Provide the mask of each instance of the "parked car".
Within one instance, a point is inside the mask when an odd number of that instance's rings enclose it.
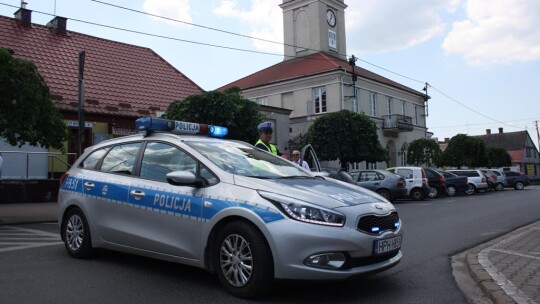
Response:
[[[390,201],[406,197],[407,193],[406,183],[404,178],[398,175],[385,170],[359,170],[351,173],[357,185],[376,192]]]
[[[446,180],[447,192],[447,196],[453,196],[457,194],[462,192],[468,195],[474,194],[474,189],[472,185],[468,183],[468,178],[465,176],[459,176],[453,173],[445,171],[437,171],[444,176]]]
[[[354,179],[349,172],[344,169],[340,168],[322,168],[321,171],[323,172],[327,172],[331,178],[332,178],[348,183],[352,184],[356,184]]]
[[[434,169],[430,168],[423,168],[425,172],[428,179],[428,184],[430,188],[429,190],[428,197],[433,198],[435,198],[441,195],[446,195],[447,193],[447,189],[445,177],[438,172]]]
[[[497,181],[496,190],[503,190],[507,185],[507,179],[505,175],[502,170],[494,169],[490,169],[496,176],[497,177]]]
[[[496,174],[490,169],[480,169],[486,176],[489,179],[487,179],[489,186],[490,191],[492,189],[498,191],[499,191],[503,190],[504,186],[504,185],[498,183],[498,180]]]
[[[224,289],[233,295],[244,298],[254,297],[269,291],[275,279],[326,280],[340,280],[385,271],[401,261],[402,222],[395,207],[380,196],[360,187],[321,178],[278,156],[259,149],[248,143],[199,135],[206,132],[221,137],[229,131],[221,127],[146,117],[137,120],[135,125],[141,134],[106,140],[88,148],[61,178],[58,199],[58,221],[61,238],[69,255],[75,258],[90,257],[95,248],[105,248],[184,264],[205,269],[215,274]]]
[[[512,187],[517,190],[523,190],[525,187],[530,185],[530,182],[528,178],[525,174],[519,172],[511,171],[505,171],[504,173],[507,179],[507,187]]]
[[[388,171],[396,174],[404,178],[406,182],[407,196],[415,200],[424,200],[429,193],[429,189],[428,182],[425,171],[419,167],[394,167],[386,169]]]
[[[475,192],[480,191],[485,191],[489,189],[487,178],[484,173],[480,170],[476,169],[463,169],[459,170],[447,170],[447,171],[455,174],[461,176],[466,176],[468,179],[469,184],[471,184],[474,188]]]

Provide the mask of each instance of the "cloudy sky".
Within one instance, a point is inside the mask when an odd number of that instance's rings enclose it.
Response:
[[[346,5],[347,54],[359,57],[357,65],[420,91],[429,82],[428,129],[441,139],[461,133],[472,135],[484,134],[487,128],[497,132],[500,127],[506,132],[528,130],[534,143],[538,142],[535,121],[540,121],[540,98],[537,90],[540,80],[540,0],[345,0]],[[212,90],[281,61],[283,52],[283,34],[281,0],[134,0],[130,1],[110,0],[26,0],[28,9],[34,10],[33,23],[46,24],[54,14],[68,18],[68,29],[96,36],[151,48],[205,90]],[[0,0],[0,14],[12,17],[19,0]]]

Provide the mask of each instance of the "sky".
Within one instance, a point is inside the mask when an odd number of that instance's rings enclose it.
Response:
[[[441,140],[460,134],[483,135],[490,128],[493,134],[503,127],[504,132],[528,130],[533,142],[538,146],[536,120],[540,128],[540,98],[537,90],[540,86],[540,0],[344,0],[348,6],[345,11],[347,56],[354,55],[359,58],[357,65],[419,91],[428,83],[429,100],[427,122],[428,130]],[[280,0],[75,0],[26,0],[28,9],[33,10],[32,22],[44,25],[56,15],[68,18],[67,29],[81,33],[150,48],[205,90],[212,90],[282,61],[283,57],[283,20]],[[12,17],[21,0],[0,0],[0,15]]]

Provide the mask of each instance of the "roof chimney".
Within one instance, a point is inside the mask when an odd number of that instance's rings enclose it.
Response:
[[[501,127],[498,128],[499,132],[499,133],[503,133],[503,128]]]
[[[486,129],[486,134],[489,134],[487,135],[491,134],[491,129]]]
[[[31,15],[32,11],[25,8],[26,6],[26,2],[21,2],[21,8],[16,11],[14,15],[16,20],[18,20],[20,23],[21,24],[25,26],[30,26],[31,24]]]
[[[67,18],[58,16],[55,16],[48,24],[47,22],[47,27],[48,27],[55,30],[55,32],[59,35],[64,35],[66,34],[66,30]]]

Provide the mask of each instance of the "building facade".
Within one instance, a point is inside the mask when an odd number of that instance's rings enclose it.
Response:
[[[282,62],[224,86],[220,90],[233,86],[241,87],[244,97],[265,105],[291,110],[289,128],[289,140],[276,142],[281,149],[290,146],[295,147],[299,145],[299,140],[316,118],[327,113],[345,110],[366,114],[377,124],[380,143],[388,149],[390,159],[387,163],[371,164],[352,164],[350,169],[360,169],[368,167],[384,168],[406,164],[406,151],[410,142],[417,139],[431,137],[426,125],[426,101],[429,97],[425,94],[351,64],[346,53],[345,16],[346,4],[341,0],[285,0],[282,4],[285,42],[284,51],[284,58]],[[327,165],[336,166],[336,162]]]
[[[527,175],[531,179],[537,180],[540,179],[540,154],[527,131],[505,132],[503,128],[499,128],[497,133],[492,133],[490,128],[486,130],[486,135],[472,136],[480,139],[488,146],[490,146],[505,149],[511,157],[512,161],[512,168],[500,168],[503,169],[510,169],[518,171]]]

